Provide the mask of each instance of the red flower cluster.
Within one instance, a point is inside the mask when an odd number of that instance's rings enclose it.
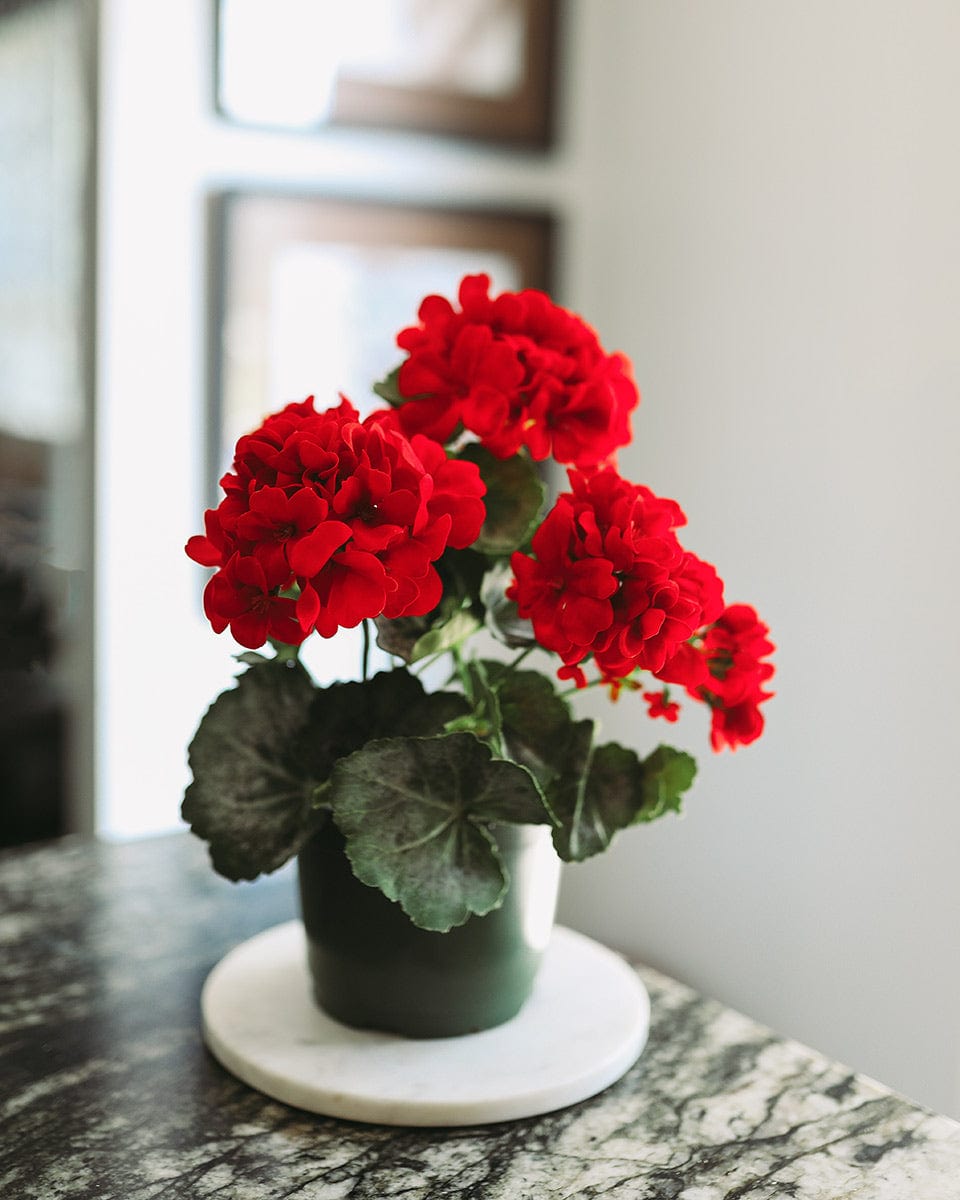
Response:
[[[701,687],[701,695],[712,707],[711,743],[715,751],[726,745],[733,749],[739,744],[749,744],[761,735],[765,724],[758,705],[774,694],[762,690],[762,686],[774,673],[773,664],[761,660],[776,648],[768,638],[769,629],[759,620],[753,607],[741,604],[728,607],[718,621],[708,630],[704,640],[704,650],[711,679]]]
[[[701,626],[716,619],[722,609],[722,585],[714,569],[682,548],[673,530],[686,521],[678,505],[620,477],[611,467],[591,475],[570,471],[571,492],[562,494],[535,534],[531,546],[535,558],[517,551],[510,560],[517,580],[506,594],[516,601],[520,615],[531,619],[538,643],[558,653],[568,669],[564,675],[581,681],[582,673],[574,668],[591,654],[605,679],[623,678],[640,667],[656,673]]]
[[[607,461],[617,448],[630,441],[629,414],[640,399],[625,356],[604,352],[595,333],[581,318],[554,304],[546,294],[531,289],[489,298],[490,279],[485,275],[466,276],[459,288],[460,312],[441,296],[426,297],[419,310],[420,325],[402,330],[396,343],[410,354],[399,370],[398,387],[406,399],[397,412],[400,424],[407,434],[422,432],[442,443],[450,439],[461,426],[477,434],[484,446],[497,457],[508,458],[525,446],[536,461],[552,456],[559,462],[587,468]]]
[[[206,534],[189,540],[186,553],[198,563],[219,568],[204,590],[204,609],[216,633],[229,627],[238,643],[256,649],[269,638],[297,645],[314,629],[326,638],[369,617],[423,616],[439,604],[443,587],[433,564],[448,546],[462,549],[476,540],[485,516],[484,487],[475,464],[449,459],[441,445],[421,435],[410,438],[371,417],[362,423],[356,410],[346,399],[339,406],[317,414],[312,397],[268,417],[257,431],[239,440],[232,471],[221,482],[226,494],[218,508],[205,513]]]
[[[682,548],[674,531],[686,521],[678,504],[622,479],[609,467],[592,475],[570,471],[571,491],[560,496],[532,539],[530,555],[517,551],[510,560],[516,580],[507,591],[521,616],[531,620],[538,644],[559,654],[564,664],[558,673],[584,687],[587,681],[581,665],[591,655],[614,699],[631,673],[643,668],[662,681],[682,685],[692,697],[711,706],[711,742],[715,750],[755,741],[764,727],[759,705],[772,694],[761,689],[774,672],[772,664],[762,661],[774,648],[754,610],[741,604],[723,608],[723,586],[714,568]],[[650,716],[675,721],[680,707],[663,692],[644,693]]]
[[[311,398],[271,414],[255,432],[240,439],[219,507],[205,514],[206,533],[187,542],[191,559],[216,569],[204,592],[204,609],[216,633],[229,628],[237,642],[253,649],[271,640],[298,646],[313,630],[327,638],[368,618],[424,617],[445,604],[438,623],[460,604],[486,605],[484,567],[501,567],[480,546],[464,576],[434,566],[446,550],[473,547],[487,515],[479,466],[447,455],[443,445],[467,432],[500,460],[517,454],[569,464],[569,486],[537,528],[528,548],[510,556],[514,579],[506,593],[542,648],[560,656],[559,676],[585,686],[588,661],[614,700],[624,691],[641,692],[650,717],[676,721],[680,691],[711,708],[711,742],[715,750],[753,742],[764,729],[760,706],[772,693],[763,689],[773,674],[767,628],[748,605],[725,606],[717,570],[682,547],[676,532],[687,520],[677,503],[620,477],[611,458],[630,438],[630,414],[640,399],[626,358],[604,352],[593,329],[539,290],[490,296],[487,275],[464,277],[459,289],[459,309],[442,296],[427,296],[419,309],[419,324],[403,330],[396,340],[408,356],[397,371],[398,404],[361,420],[349,400],[318,413]],[[507,472],[489,472],[491,525],[514,504]],[[441,570],[452,592],[444,598]]]
[[[754,742],[763,732],[764,720],[758,706],[774,694],[763,690],[763,686],[774,674],[774,666],[763,660],[776,649],[768,637],[769,629],[759,619],[755,610],[748,605],[738,604],[727,607],[718,619],[689,645],[684,647],[662,671],[660,677],[683,685],[691,696],[707,703],[712,709],[711,742],[714,750]]]

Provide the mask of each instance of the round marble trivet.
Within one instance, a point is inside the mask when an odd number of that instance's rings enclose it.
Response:
[[[581,934],[556,926],[530,999],[515,1018],[496,1028],[460,1037],[421,1040],[349,1028],[326,1016],[312,1001],[303,926],[293,920],[254,937],[228,953],[207,977],[201,999],[204,1039],[215,1057],[239,1079],[273,1098],[308,1111],[357,1121],[404,1126],[455,1126],[479,1124],[539,1115],[593,1096],[619,1078],[635,1062],[647,1039],[650,1000],[635,972],[616,954]]]

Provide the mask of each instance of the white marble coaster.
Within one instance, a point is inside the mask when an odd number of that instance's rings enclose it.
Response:
[[[460,1037],[421,1040],[349,1028],[326,1016],[313,1002],[306,960],[305,936],[300,921],[291,921],[258,935],[229,952],[207,977],[201,997],[204,1041],[221,1063],[241,1080],[277,1100],[316,1113],[358,1121],[405,1126],[463,1126],[539,1115],[590,1097],[617,1080],[635,1062],[647,1039],[650,1000],[635,972],[616,954],[581,934],[556,926],[531,997],[517,1016],[499,1027]]]

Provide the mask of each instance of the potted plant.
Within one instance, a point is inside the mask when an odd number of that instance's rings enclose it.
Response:
[[[490,296],[488,278],[464,278],[456,305],[437,295],[423,300],[418,322],[397,335],[403,363],[375,390],[385,404],[362,420],[348,399],[318,410],[312,398],[287,405],[239,441],[218,508],[206,512],[205,534],[189,540],[187,554],[215,572],[205,587],[204,608],[211,625],[243,645],[244,672],[204,715],[189,751],[193,777],[181,809],[196,834],[208,841],[214,868],[233,880],[254,878],[299,855],[301,899],[317,1000],[343,1022],[421,1036],[461,1033],[498,1024],[517,1012],[532,984],[552,919],[559,861],[579,861],[605,850],[616,832],[678,810],[697,768],[690,754],[661,743],[646,753],[599,739],[594,720],[576,717],[569,701],[582,689],[599,686],[669,724],[685,699],[707,707],[713,750],[749,743],[761,735],[773,645],[752,607],[726,603],[717,570],[685,548],[676,533],[686,521],[679,505],[621,477],[614,456],[630,439],[630,416],[640,399],[626,358],[605,352],[589,325],[536,290]],[[360,625],[365,633],[361,679],[317,687],[298,657],[303,641]],[[565,465],[568,482],[549,501],[540,463]],[[371,676],[367,663],[373,638],[395,665]],[[443,661],[448,668],[437,687],[422,682]]]

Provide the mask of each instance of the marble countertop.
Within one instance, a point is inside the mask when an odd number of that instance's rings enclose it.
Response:
[[[228,1075],[205,1050],[200,1038],[199,997],[202,980],[227,950],[256,932],[296,915],[290,870],[252,885],[230,885],[211,872],[202,845],[186,834],[118,846],[74,840],[0,855],[0,1197],[108,1200],[274,1200],[386,1200],[557,1200],[580,1197],[682,1200],[869,1200],[960,1200],[960,1125],[912,1104],[882,1086],[645,967],[638,968],[651,996],[653,1016],[648,1047],[623,1080],[592,1100],[531,1120],[465,1129],[396,1129],[318,1118],[269,1100]]]

